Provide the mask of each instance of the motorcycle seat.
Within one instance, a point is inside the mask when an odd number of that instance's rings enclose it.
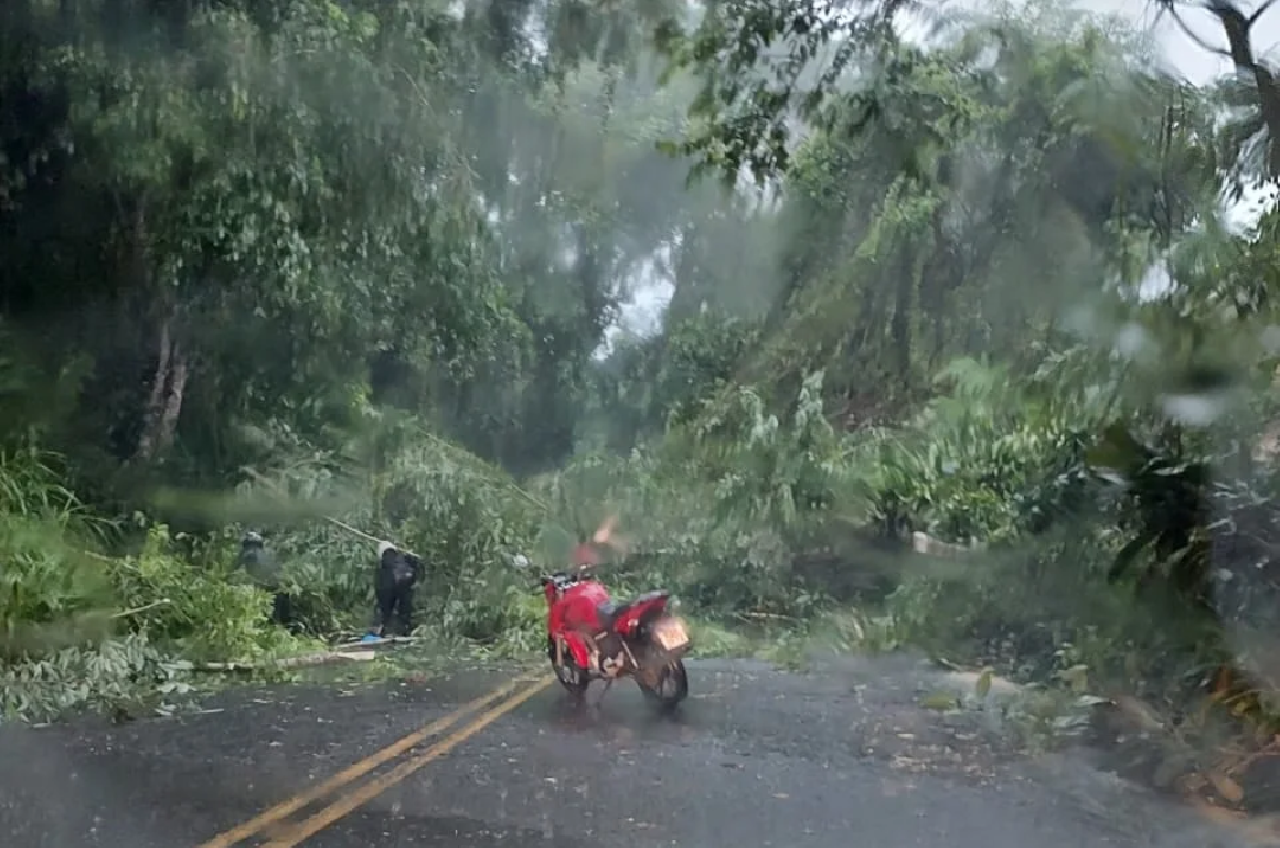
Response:
[[[618,620],[624,617],[627,612],[637,606],[656,599],[664,599],[669,596],[669,592],[662,590],[655,590],[621,603],[611,601],[600,604],[597,608],[602,628],[609,629]]]

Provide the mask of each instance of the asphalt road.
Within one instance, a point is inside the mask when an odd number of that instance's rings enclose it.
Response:
[[[904,665],[850,661],[817,674],[791,675],[756,663],[697,661],[689,664],[694,695],[674,718],[655,717],[631,683],[615,686],[597,709],[574,710],[553,684],[501,715],[478,711],[243,842],[221,844],[365,848],[370,845],[467,848],[598,848],[680,846],[695,848],[847,848],[851,845],[941,848],[1062,848],[1142,845],[1199,848],[1245,844],[1238,834],[1207,824],[1203,818],[1092,768],[1080,754],[1033,758],[1008,750],[968,719],[946,719],[916,705],[928,681]],[[292,688],[228,693],[208,706],[221,711],[116,726],[86,725],[0,731],[0,828],[6,848],[194,848],[315,786],[502,684],[508,675],[491,671],[379,686]],[[384,787],[360,788],[380,778]],[[491,723],[468,732],[477,719]]]

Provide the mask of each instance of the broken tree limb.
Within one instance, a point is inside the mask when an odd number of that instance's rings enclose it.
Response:
[[[249,672],[259,670],[310,667],[346,662],[370,661],[376,658],[377,651],[324,651],[292,657],[288,657],[256,663],[248,662],[210,662],[193,665],[193,671],[222,673],[237,672]]]
[[[412,556],[418,557],[416,553],[396,543],[374,536],[331,516],[321,516],[329,523],[363,539],[376,543],[386,542],[394,545],[396,549]],[[258,482],[267,486],[279,496],[288,496],[279,485],[251,468],[245,467],[244,471]]]
[[[735,617],[746,620],[766,620],[795,621],[794,617],[782,614],[759,611],[746,611],[744,612],[736,613]]]
[[[364,539],[377,543],[385,541],[389,544],[393,544],[398,550],[413,556],[418,556],[417,554],[398,544],[375,537],[337,519],[329,516],[324,516],[325,520],[334,525]]]
[[[139,607],[123,610],[112,614],[111,618],[123,618],[158,607],[170,604],[171,600],[167,598],[163,598],[156,601]]]
[[[371,642],[366,642],[361,639],[338,643],[332,649],[342,653],[358,653],[364,651],[374,651],[381,652],[387,649],[410,645],[419,641],[414,637],[387,637]]]

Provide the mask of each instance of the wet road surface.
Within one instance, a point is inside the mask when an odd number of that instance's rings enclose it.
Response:
[[[1142,845],[1199,848],[1245,844],[1238,835],[1210,826],[1193,813],[1092,768],[1077,754],[1030,758],[1008,750],[971,720],[945,718],[916,705],[927,682],[904,666],[869,660],[845,662],[820,674],[792,675],[755,662],[691,661],[693,696],[675,717],[656,717],[631,683],[620,683],[596,709],[574,710],[557,686],[546,687],[468,736],[466,727],[484,716],[484,708],[244,841],[225,844],[352,848],[370,846],[451,846],[455,848],[654,848],[658,846],[840,848],[861,844],[901,848],[1063,848]],[[0,730],[0,828],[6,848],[195,848],[329,778],[501,685],[509,673],[458,672],[446,678],[343,689],[338,686],[229,692],[206,705],[219,711],[132,724]],[[298,824],[344,798],[352,809],[299,840]],[[459,731],[451,747],[393,782],[390,772]],[[360,787],[379,779],[388,785],[376,796]]]

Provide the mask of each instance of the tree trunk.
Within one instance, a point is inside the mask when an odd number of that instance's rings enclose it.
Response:
[[[133,457],[134,461],[149,462],[172,444],[181,411],[185,389],[189,375],[189,361],[174,337],[172,327],[173,319],[171,315],[162,319],[158,339],[156,364],[144,416],[143,428]]]
[[[160,306],[155,313],[160,316],[155,351],[155,364],[146,405],[143,410],[143,424],[130,463],[152,461],[172,443],[182,408],[182,404],[189,373],[189,360],[178,341],[175,329],[176,309],[165,295],[156,293],[150,250],[145,198],[117,196],[119,212],[132,222],[125,260],[136,287]]]
[[[1204,7],[1220,21],[1228,43],[1227,53],[1237,70],[1252,77],[1257,94],[1259,109],[1269,136],[1269,148],[1267,157],[1268,175],[1274,179],[1280,176],[1280,83],[1270,69],[1255,57],[1251,44],[1252,28],[1260,16],[1271,7],[1271,3],[1264,3],[1248,16],[1235,3],[1228,0],[1205,0]]]
[[[916,264],[911,242],[907,241],[901,248],[897,272],[895,305],[891,321],[891,335],[894,357],[901,385],[910,385],[912,381],[913,310],[915,305],[916,275]]]
[[[931,225],[933,240],[931,255],[921,275],[918,297],[923,318],[929,325],[931,338],[927,360],[930,368],[935,370],[941,366],[947,347],[948,331],[952,329],[953,323],[947,313],[947,306],[950,296],[964,283],[965,269],[960,251],[952,244],[944,229],[943,222],[948,207],[946,203],[940,203],[932,218]]]

